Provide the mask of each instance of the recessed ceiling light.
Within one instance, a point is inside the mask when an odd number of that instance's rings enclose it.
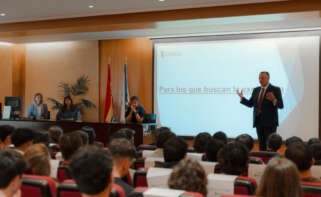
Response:
[[[4,13],[0,13],[0,16],[6,16],[6,14]]]
[[[94,9],[94,5],[89,5],[88,7],[92,9],[93,7]]]
[[[164,2],[166,0],[157,0],[160,2]]]

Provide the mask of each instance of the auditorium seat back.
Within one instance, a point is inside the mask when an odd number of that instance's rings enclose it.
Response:
[[[154,145],[142,144],[137,147],[137,151],[150,150],[155,150],[158,148]]]
[[[57,175],[57,179],[59,182],[63,182],[63,181],[68,179],[72,179],[71,171],[70,171],[68,162],[63,161],[59,164],[57,172],[58,173]]]
[[[27,175],[23,175],[22,179],[21,194],[22,197],[56,197],[56,184],[55,180],[49,177],[43,176]]]
[[[256,152],[250,152],[249,155],[251,157],[257,157],[261,158],[264,162],[266,165],[270,159],[275,156],[280,156],[280,154],[276,152],[260,151]]]
[[[249,163],[254,164],[264,164],[264,162],[262,158],[258,157],[250,156],[249,159]]]
[[[203,155],[202,153],[192,153],[188,152],[186,155],[186,157],[194,160],[201,161],[202,161]]]
[[[238,176],[235,181],[234,186],[234,194],[250,195],[254,195],[257,187],[257,183],[256,183],[255,179],[248,177],[242,176]]]
[[[301,186],[303,191],[303,197],[320,197],[321,195],[321,183],[305,182],[301,182]]]

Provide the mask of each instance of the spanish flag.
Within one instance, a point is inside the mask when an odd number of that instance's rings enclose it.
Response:
[[[108,63],[108,71],[107,75],[108,75],[107,81],[106,96],[105,110],[104,117],[105,122],[110,123],[112,121],[113,115],[113,100],[111,90],[111,75],[110,66]]]

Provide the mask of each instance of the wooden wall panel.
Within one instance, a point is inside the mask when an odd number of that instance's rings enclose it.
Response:
[[[12,96],[21,96],[22,98],[22,105],[24,105],[25,87],[26,77],[25,79],[26,65],[26,60],[25,62],[26,52],[25,45],[20,44],[22,45],[14,45],[13,48],[13,54],[12,59],[13,57],[12,64]],[[22,115],[25,110],[25,108],[22,108]]]
[[[0,101],[3,105],[2,104],[2,108],[4,104],[4,97],[7,96],[11,96],[12,94],[12,71],[13,51],[12,46],[0,45]]]
[[[120,119],[120,114],[124,89],[123,86],[123,69],[127,57],[127,68],[129,92],[130,96],[137,95],[140,99],[141,103],[149,114],[152,112],[152,67],[153,45],[152,40],[144,38],[137,38],[133,39],[103,40],[99,42],[100,58],[100,121],[103,121],[104,112],[106,96],[107,70],[108,63],[110,59],[111,64],[112,92],[114,103],[113,107],[115,115]]]

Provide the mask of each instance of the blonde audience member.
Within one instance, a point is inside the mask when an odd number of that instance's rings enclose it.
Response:
[[[295,164],[286,158],[274,157],[269,162],[265,170],[263,175],[259,186],[257,190],[257,196],[264,197],[302,197],[302,193],[300,183],[300,179],[298,170]]]
[[[44,144],[34,144],[28,148],[24,154],[24,156],[29,165],[27,170],[26,171],[27,175],[28,174],[43,176],[50,176],[50,169],[51,171],[50,164],[50,154],[47,148]]]

